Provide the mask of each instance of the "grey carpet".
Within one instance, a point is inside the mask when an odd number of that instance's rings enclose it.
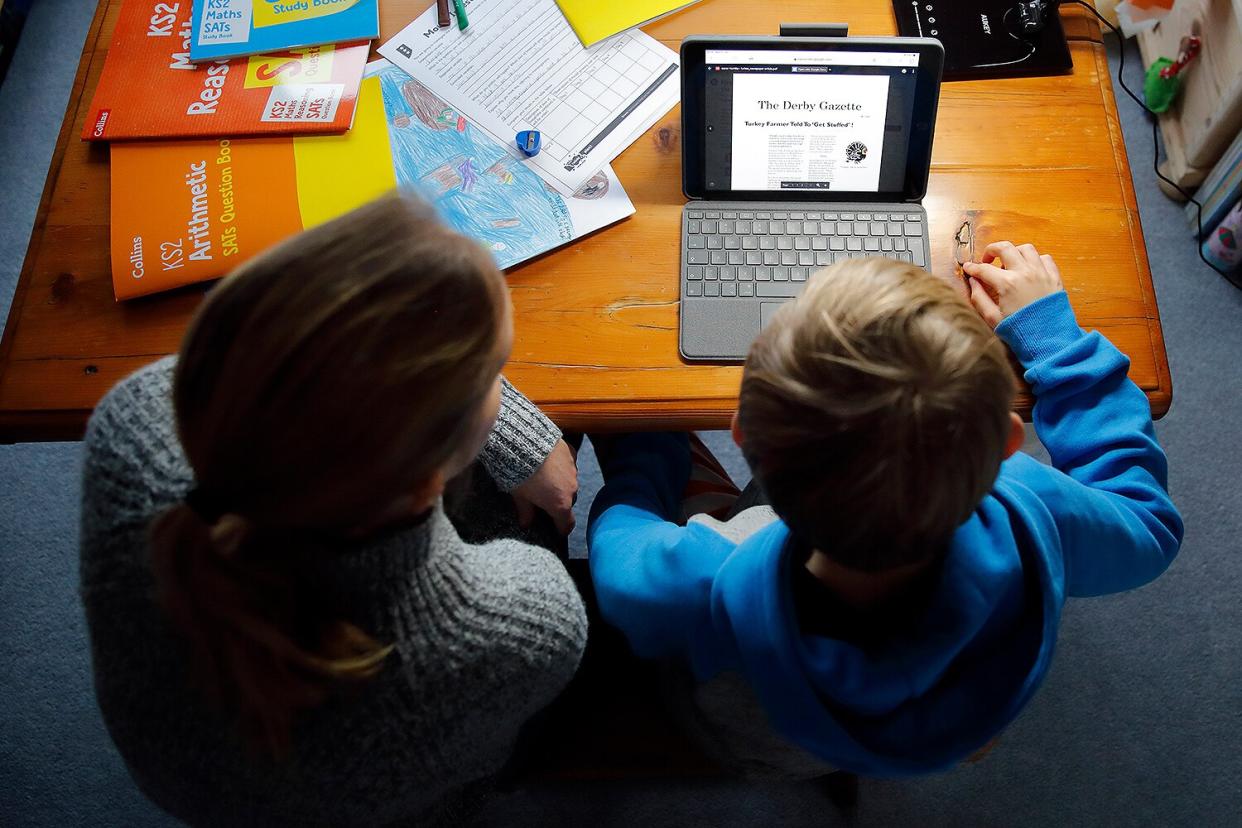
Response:
[[[1172,489],[1189,526],[1182,555],[1163,579],[1140,591],[1112,598],[1073,602],[1067,609],[1055,667],[1035,701],[983,763],[921,780],[863,783],[858,825],[1237,825],[1242,807],[1242,558],[1242,514],[1232,485],[1242,471],[1242,450],[1231,426],[1242,387],[1242,296],[1199,263],[1179,211],[1153,185],[1149,131],[1143,114],[1118,95],[1175,383],[1174,409],[1157,427],[1172,461]],[[172,823],[136,792],[102,725],[93,699],[83,625],[76,595],[77,488],[80,451],[76,444],[0,445],[0,824],[33,826],[160,825]],[[0,92],[0,311],[8,308],[92,7],[88,2],[40,0],[32,12],[9,76]],[[489,807],[481,821],[485,825],[823,825],[839,821],[823,796],[806,786],[636,782],[556,787],[510,794]],[[745,468],[723,432],[707,438],[740,481]],[[588,448],[583,457],[583,511],[600,482]],[[1130,83],[1140,84],[1136,52],[1131,48]]]

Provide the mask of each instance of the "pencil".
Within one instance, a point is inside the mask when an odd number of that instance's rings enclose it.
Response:
[[[454,6],[456,11],[459,30],[465,30],[469,24],[466,12],[464,0],[453,0]]]
[[[451,19],[449,9],[449,0],[437,0],[438,25],[441,27],[448,27],[451,23]]]

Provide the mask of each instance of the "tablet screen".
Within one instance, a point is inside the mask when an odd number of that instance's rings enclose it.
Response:
[[[832,199],[840,194],[901,194],[918,197],[925,186],[931,139],[929,121],[934,120],[940,66],[934,62],[929,73],[925,52],[892,39],[892,43],[866,48],[833,48],[828,45],[755,48],[723,41],[708,43],[684,66],[686,149],[688,195]],[[691,181],[701,192],[691,192]]]

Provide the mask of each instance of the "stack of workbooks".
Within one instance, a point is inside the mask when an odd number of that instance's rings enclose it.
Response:
[[[674,54],[641,33],[626,32],[587,51],[558,12],[556,23],[575,41],[579,86],[604,68],[618,77],[648,78],[624,97],[591,102],[589,115],[621,127],[617,135],[604,136],[582,118],[561,121],[545,144],[545,155],[529,158],[519,151],[508,128],[488,121],[490,114],[454,89],[445,95],[442,79],[414,65],[411,73],[382,59],[367,65],[370,38],[378,36],[377,0],[206,0],[159,2],[124,1],[82,136],[85,141],[111,141],[111,229],[113,284],[119,300],[217,278],[286,237],[342,214],[396,187],[412,190],[431,203],[445,223],[485,244],[499,267],[506,268],[628,216],[634,208],[607,162],[677,102]],[[519,6],[555,6],[554,0],[471,0],[468,47],[448,38],[468,34],[415,20],[410,26],[431,45],[451,48],[453,72],[468,73],[486,65],[497,34],[514,27],[493,25]],[[594,145],[557,176],[572,142]],[[581,95],[553,77],[554,92],[578,105]],[[530,103],[548,111],[548,99]],[[637,117],[616,118],[621,108]]]
[[[1196,193],[1196,198],[1202,205],[1202,232],[1204,239],[1216,228],[1229,212],[1231,208],[1242,196],[1242,133],[1239,134],[1215,165]],[[1194,203],[1185,206],[1185,214],[1192,231],[1198,233],[1198,209]]]

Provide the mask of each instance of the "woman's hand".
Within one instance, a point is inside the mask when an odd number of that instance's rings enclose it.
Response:
[[[527,527],[534,520],[536,508],[548,513],[561,535],[568,535],[576,525],[573,507],[578,489],[576,454],[564,440],[559,440],[537,471],[524,482],[513,489],[511,493],[515,502],[520,526]]]
[[[1004,319],[1032,302],[1063,289],[1062,281],[1058,268],[1050,255],[1041,255],[1030,243],[1017,246],[1006,240],[989,244],[984,252],[981,263],[968,262],[963,265],[963,270],[969,278],[971,302],[984,320],[994,328]],[[990,263],[997,259],[1001,261],[1003,268]]]

